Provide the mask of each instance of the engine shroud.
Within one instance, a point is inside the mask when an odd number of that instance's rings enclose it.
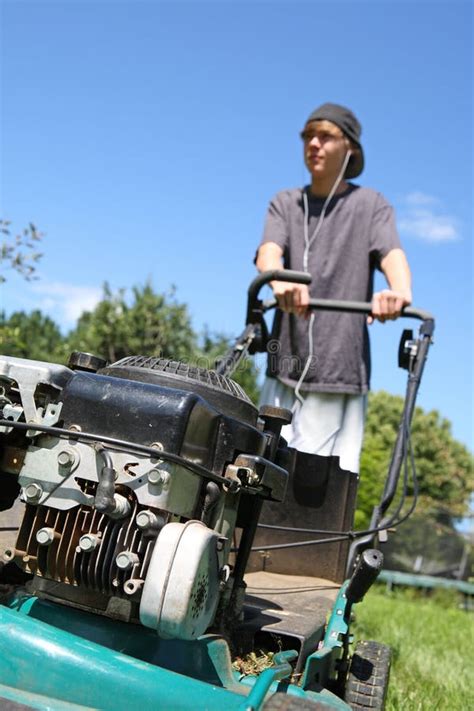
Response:
[[[155,628],[160,635],[191,639],[203,633],[211,621],[229,577],[228,561],[241,495],[248,492],[237,474],[242,471],[254,484],[258,474],[248,464],[252,456],[265,479],[267,438],[257,423],[258,412],[238,385],[209,372],[157,359],[135,357],[94,373],[18,359],[0,359],[0,377],[5,383],[6,408],[19,420],[27,402],[32,413],[32,397],[39,421],[48,414],[59,426],[74,433],[71,439],[32,430],[22,436],[25,455],[17,477],[26,506],[15,549],[10,555],[20,567],[34,575],[33,589],[48,597],[116,616],[117,601],[128,601],[127,618]],[[107,471],[113,473],[111,509],[101,510],[98,493]],[[192,462],[225,479],[221,485],[189,468],[185,462]],[[274,490],[282,491],[286,471],[272,464],[269,478],[278,482]],[[8,444],[12,436],[17,450],[19,434],[13,430],[0,436],[0,444]],[[156,455],[134,450],[133,443],[156,449]],[[160,452],[179,455],[184,461],[170,463]],[[188,569],[200,578],[196,582],[180,576]],[[100,444],[101,437],[122,441],[122,445]],[[93,433],[95,442],[81,440],[81,433]],[[166,569],[163,574],[158,553]],[[141,603],[144,589],[147,603]]]

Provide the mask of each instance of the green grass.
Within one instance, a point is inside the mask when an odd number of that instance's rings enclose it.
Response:
[[[368,594],[362,604],[355,606],[356,618],[354,629],[356,638],[377,640],[392,647],[392,669],[386,711],[468,711],[474,708],[474,614],[457,608],[456,601],[443,594],[428,599],[408,593],[387,594],[379,586]]]

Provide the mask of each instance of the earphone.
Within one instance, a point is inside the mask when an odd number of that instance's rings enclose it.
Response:
[[[304,239],[305,247],[303,257],[303,271],[309,274],[308,262],[310,249],[320,230],[328,207],[340,183],[343,178],[353,152],[349,148],[346,152],[340,171],[325,201],[317,222],[316,227],[310,239],[309,234],[309,208],[307,192],[303,187],[304,225]],[[300,393],[300,388],[309,369],[313,356],[314,349],[313,336],[313,328],[315,313],[313,312],[310,316],[308,327],[308,337],[309,353],[302,373],[295,388],[295,398],[303,405],[304,399]],[[295,410],[297,403],[296,401],[292,409]]]

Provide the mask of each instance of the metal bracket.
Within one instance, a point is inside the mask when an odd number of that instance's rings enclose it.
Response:
[[[335,603],[327,625],[324,640],[320,648],[308,657],[301,684],[304,689],[315,683],[325,686],[328,679],[334,679],[337,673],[336,666],[337,661],[342,657],[345,643],[349,631],[348,618],[350,611],[345,593],[348,584],[347,580],[341,588]]]
[[[16,405],[6,404],[3,409],[3,419],[10,420],[14,422],[18,421],[23,413],[23,409],[20,405]],[[0,429],[0,433],[7,434],[11,432],[13,428],[6,426],[2,426]]]
[[[73,374],[71,370],[64,366],[19,358],[2,357],[0,361],[0,380],[17,383],[19,391],[24,418],[27,423],[53,426],[59,419],[63,403],[49,403],[45,411],[41,407],[37,408],[35,398],[36,390],[39,384],[52,386],[59,394],[63,387]],[[37,436],[38,432],[33,429],[27,431],[27,437]],[[18,406],[10,408],[10,413],[16,415]],[[16,419],[20,418],[21,412]]]

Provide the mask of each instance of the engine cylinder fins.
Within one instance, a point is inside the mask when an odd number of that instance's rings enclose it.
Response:
[[[124,358],[98,371],[99,374],[156,384],[171,388],[194,392],[202,397],[220,412],[255,426],[257,421],[258,411],[242,387],[230,378],[220,375],[215,371],[164,358],[141,356],[137,355]]]
[[[27,505],[13,556],[21,568],[40,577],[96,592],[107,596],[130,597],[139,596],[151,557],[157,532],[149,528],[142,531],[136,524],[137,515],[142,511],[137,504],[133,502],[130,518],[115,520],[85,505],[62,511],[43,506]],[[166,513],[159,514],[145,508],[146,517],[156,516],[158,524],[165,525]]]
[[[140,602],[140,620],[143,625],[156,630],[159,637],[171,639],[193,640],[204,633],[213,620],[218,604],[220,588],[218,546],[219,534],[199,521],[192,520],[185,523],[169,523],[164,526],[155,544]]]

